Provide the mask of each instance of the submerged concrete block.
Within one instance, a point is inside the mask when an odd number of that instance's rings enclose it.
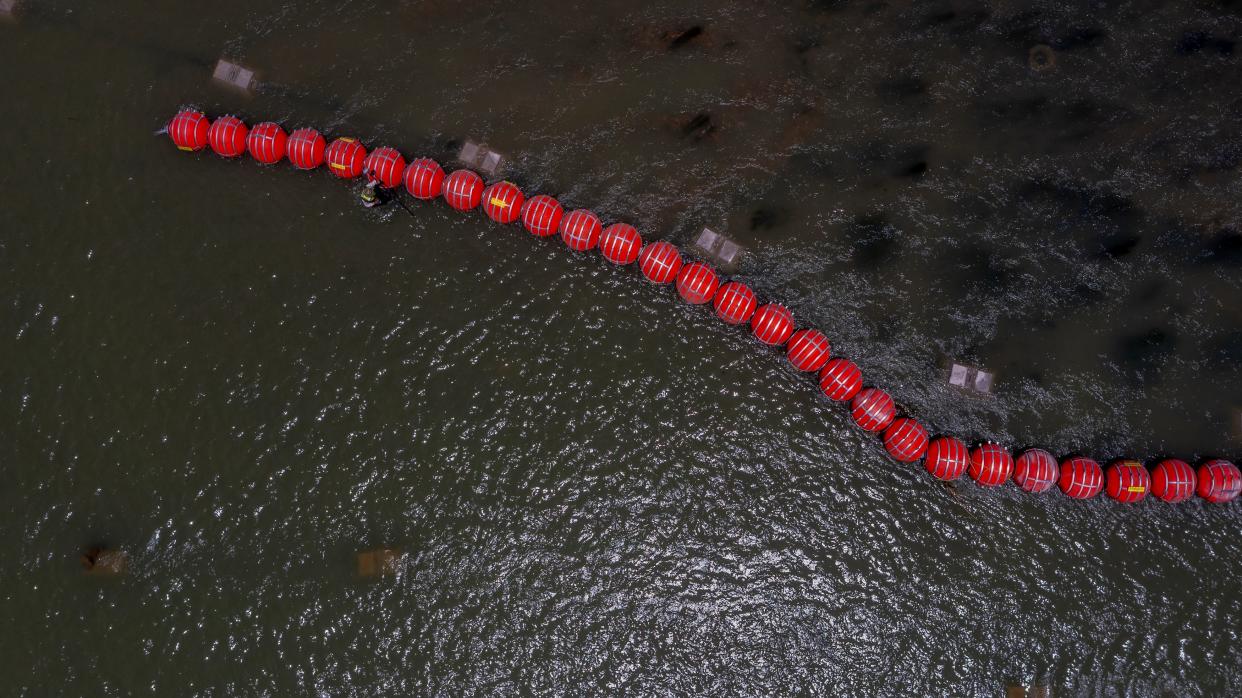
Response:
[[[234,62],[221,58],[217,63],[213,71],[213,79],[221,83],[250,93],[257,85],[256,75],[254,71]]]
[[[365,578],[371,578],[382,576],[394,575],[399,572],[404,556],[401,550],[392,548],[379,548],[372,550],[359,552],[357,556],[357,563],[358,575]]]
[[[970,392],[981,394],[992,394],[995,381],[995,374],[977,367],[951,361],[949,371],[948,384]]]
[[[1005,693],[1005,698],[1051,698],[1051,694],[1049,690],[1048,686],[1039,684],[1022,685],[1018,684],[1010,684],[1006,686]]]
[[[458,160],[469,167],[489,175],[495,175],[500,169],[504,162],[504,156],[500,153],[491,149],[486,145],[478,144],[473,141],[466,141],[458,155]]]
[[[127,570],[128,562],[128,556],[124,551],[95,547],[88,550],[80,556],[80,560],[87,574],[103,576],[115,576],[124,574]]]
[[[717,232],[705,227],[689,247],[691,251],[707,259],[723,271],[732,272],[736,271],[742,260],[744,249],[733,241]]]

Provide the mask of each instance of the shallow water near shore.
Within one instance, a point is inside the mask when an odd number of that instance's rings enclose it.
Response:
[[[1119,504],[934,483],[919,467],[896,464],[778,354],[637,274],[438,203],[368,212],[328,174],[178,152],[158,131],[181,105],[359,138],[447,161],[463,138],[482,139],[511,158],[507,178],[683,246],[705,225],[726,232],[749,251],[738,277],[817,328],[934,431],[1097,457],[1242,457],[1228,420],[1242,401],[1242,272],[1239,6],[1102,3],[1083,10],[1042,3],[632,3],[218,3],[156,13],[134,0],[91,4],[28,1],[19,22],[0,25],[0,119],[9,166],[0,170],[0,255],[6,312],[0,315],[0,526],[6,575],[0,594],[0,665],[12,695],[998,695],[1007,681],[1048,683],[1059,696],[1223,696],[1240,692],[1239,506]],[[947,358],[997,371],[997,395],[971,399],[944,386]],[[266,88],[247,97],[209,83],[210,67],[222,53],[259,69]],[[76,556],[95,544],[126,550],[130,571],[116,580],[83,576]],[[355,553],[388,545],[406,554],[398,577],[360,580]],[[1049,46],[1054,65],[1031,67],[1033,46]]]

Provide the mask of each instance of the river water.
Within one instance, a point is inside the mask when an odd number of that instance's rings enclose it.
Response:
[[[918,466],[897,465],[776,353],[626,270],[437,203],[365,213],[330,176],[176,151],[158,131],[181,104],[344,134],[447,160],[463,138],[482,139],[510,157],[510,179],[682,245],[708,224],[749,248],[740,276],[765,298],[782,300],[936,431],[1108,458],[1242,456],[1228,420],[1242,400],[1240,7],[1238,3],[564,2],[203,2],[168,10],[134,0],[94,3],[23,1],[19,22],[0,25],[1,191],[0,531],[0,664],[9,696],[673,695],[994,696],[1009,682],[1039,682],[1072,696],[1222,696],[1242,693],[1238,506],[1119,504],[934,483]],[[997,395],[974,399],[944,387],[946,359],[981,364],[998,372]],[[251,97],[208,82],[222,53],[257,67],[267,87]],[[81,574],[77,555],[95,545],[126,551],[129,572],[114,580]],[[384,545],[405,553],[398,577],[359,579],[354,555]],[[1030,65],[1030,50],[1049,46],[1052,65]]]

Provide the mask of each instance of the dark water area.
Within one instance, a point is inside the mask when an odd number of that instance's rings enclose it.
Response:
[[[506,178],[684,246],[703,225],[725,231],[750,251],[738,277],[790,308],[935,431],[1097,457],[1242,457],[1229,419],[1242,402],[1242,128],[1242,3],[484,2],[85,3],[23,1],[18,22],[0,23],[1,168],[0,247],[0,531],[0,664],[7,696],[671,695],[994,696],[1010,681],[1039,682],[1072,696],[1225,696],[1242,694],[1239,506],[1085,503],[963,483],[951,492],[914,467],[896,464],[780,356],[627,270],[434,203],[373,214],[327,174],[179,152],[157,132],[180,105],[323,130],[446,160],[465,138],[483,140],[512,158]],[[972,399],[944,386],[947,358],[997,370],[997,395]],[[220,54],[259,68],[265,89],[245,97],[207,80]],[[78,553],[100,545],[128,552],[128,573],[115,579],[82,575]],[[404,552],[399,576],[360,580],[355,553],[385,546]]]

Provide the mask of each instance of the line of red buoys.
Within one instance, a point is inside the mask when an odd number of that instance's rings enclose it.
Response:
[[[1242,470],[1223,458],[1206,460],[1196,471],[1187,461],[1163,459],[1150,470],[1137,460],[1122,458],[1111,463],[1106,474],[1097,461],[1083,456],[1068,457],[1059,462],[1044,449],[1026,449],[1017,458],[1003,445],[986,441],[971,451],[962,440],[946,435],[931,436],[921,422],[899,413],[891,395],[876,387],[864,387],[861,369],[846,357],[832,357],[829,339],[816,328],[796,329],[791,311],[777,303],[759,304],[753,290],[737,280],[721,280],[718,272],[702,262],[685,263],[679,250],[667,241],[654,241],[644,245],[640,233],[627,223],[614,223],[604,229],[597,215],[583,208],[566,214],[556,198],[541,194],[527,198],[517,186],[505,180],[486,186],[480,174],[462,168],[447,175],[432,158],[417,158],[408,163],[395,148],[382,147],[369,154],[357,138],[338,137],[325,147],[325,138],[313,128],[299,128],[287,136],[277,123],[263,122],[250,129],[238,118],[227,114],[212,121],[201,112],[183,108],[168,124],[167,132],[178,149],[191,152],[208,147],[222,157],[236,157],[247,151],[258,161],[270,165],[286,157],[296,169],[313,170],[326,162],[332,175],[349,180],[365,174],[385,188],[397,188],[403,181],[410,196],[423,201],[441,197],[454,209],[467,212],[482,205],[487,216],[500,224],[519,222],[534,235],[545,238],[559,233],[569,248],[583,253],[598,246],[602,256],[617,266],[636,262],[643,277],[659,285],[675,282],[678,293],[690,304],[712,304],[719,319],[730,325],[749,325],[756,340],[771,346],[784,346],[791,365],[799,371],[817,372],[820,390],[830,400],[849,403],[852,418],[861,429],[878,434],[887,452],[901,463],[922,460],[929,474],[942,481],[955,481],[967,473],[981,486],[998,487],[1011,479],[1026,492],[1043,493],[1056,484],[1069,498],[1090,499],[1104,491],[1117,502],[1138,503],[1149,493],[1162,502],[1184,502],[1194,494],[1211,503],[1231,503],[1242,493]]]

